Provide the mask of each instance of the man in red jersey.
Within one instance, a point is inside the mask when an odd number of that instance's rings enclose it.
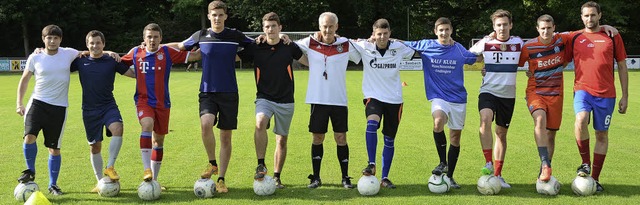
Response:
[[[184,63],[200,59],[200,51],[194,52],[182,51],[169,47],[160,45],[162,38],[162,31],[158,24],[152,23],[146,26],[143,31],[143,36],[146,47],[142,48],[135,47],[122,57],[122,61],[127,64],[134,66],[136,75],[136,91],[134,98],[136,103],[137,113],[142,130],[140,137],[140,146],[144,170],[143,181],[157,180],[160,167],[162,161],[164,136],[168,133],[169,114],[171,105],[168,86],[171,67],[175,63]]]
[[[590,175],[596,180],[598,192],[603,192],[603,187],[599,182],[599,178],[608,148],[608,131],[615,105],[616,95],[614,75],[614,62],[617,62],[619,78],[622,91],[618,112],[622,114],[626,113],[628,97],[628,73],[625,60],[626,54],[623,41],[620,35],[609,37],[598,23],[602,16],[600,5],[591,1],[581,5],[581,16],[585,29],[573,34],[570,48],[575,65],[574,100],[574,109],[576,118],[575,125],[576,142],[582,159],[582,164],[578,167],[577,174],[583,177]],[[591,120],[597,137],[594,151],[593,170],[591,174],[588,124]],[[590,118],[593,111],[593,120]]]

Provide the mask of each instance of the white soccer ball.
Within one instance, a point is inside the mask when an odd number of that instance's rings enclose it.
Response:
[[[270,195],[274,193],[276,189],[276,184],[272,177],[268,176],[265,175],[263,179],[264,180],[254,180],[253,187],[255,194],[262,196]]]
[[[428,187],[431,192],[434,193],[440,194],[445,193],[449,191],[451,187],[451,183],[449,178],[446,174],[436,175],[434,174],[429,178],[428,183]]]
[[[120,185],[119,181],[112,181],[108,176],[104,176],[98,183],[98,193],[100,196],[107,197],[113,197],[119,194],[120,190]]]
[[[38,186],[35,182],[31,181],[29,182],[23,183],[19,183],[14,190],[14,195],[15,199],[19,201],[24,202],[31,196],[31,194],[39,190]]]
[[[161,189],[160,185],[157,181],[153,180],[149,182],[143,181],[138,187],[138,195],[140,199],[147,200],[155,200],[159,198],[161,194]]]
[[[366,196],[376,195],[379,192],[380,188],[380,183],[378,179],[374,176],[370,175],[371,176],[362,176],[359,180],[357,184],[357,188],[360,194]]]
[[[216,185],[214,181],[212,179],[208,178],[209,179],[200,179],[195,182],[194,187],[194,193],[197,197],[202,198],[209,198],[213,197],[216,191]]]
[[[486,195],[492,195],[497,194],[499,193],[501,189],[501,185],[500,180],[496,177],[492,175],[482,175],[478,180],[477,188],[480,193]]]
[[[572,190],[576,195],[583,196],[587,196],[592,195],[596,192],[597,188],[595,180],[590,176],[584,177],[577,176],[573,181],[571,185]]]
[[[550,180],[546,182],[542,181],[538,179],[536,185],[536,191],[541,194],[553,196],[557,195],[559,192],[561,185],[558,181],[554,176],[551,176]]]

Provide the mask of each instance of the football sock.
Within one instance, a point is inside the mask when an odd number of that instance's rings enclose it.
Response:
[[[453,178],[460,151],[460,147],[456,147],[456,146],[451,145],[449,146],[448,159],[448,172],[447,174],[449,178]]]
[[[548,150],[548,148],[546,147],[538,147],[538,151],[539,155],[542,165],[548,165],[546,166],[551,167],[551,165],[549,161]]]
[[[275,172],[274,173],[274,178],[280,178],[280,175],[282,174]]]
[[[343,178],[347,176],[348,176],[348,170],[349,154],[349,150],[348,145],[343,145],[345,146],[337,146],[337,154],[340,165],[342,176]]]
[[[606,155],[602,154],[594,153],[594,159],[593,163],[591,176],[597,181],[599,181],[599,176],[603,167],[603,164],[605,160]]]
[[[320,144],[316,145],[312,144],[311,155],[312,155],[313,175],[316,177],[314,178],[319,178],[320,176],[320,172],[322,159],[324,150],[323,149],[323,144]]]
[[[394,154],[394,138],[388,137],[389,136],[384,136],[384,145],[382,155],[382,178],[384,178],[388,177],[388,173],[389,173],[393,158]]]
[[[494,167],[495,169],[494,176],[501,176],[501,172],[502,170],[504,161],[502,160],[495,160],[495,164]]]
[[[37,143],[33,142],[35,143],[29,144],[23,144],[23,150],[26,163],[28,169],[35,173],[35,166],[37,151]]]
[[[113,167],[115,163],[121,147],[122,145],[122,136],[112,136],[111,139],[109,146],[109,156],[107,164],[107,167]]]
[[[590,154],[589,139],[585,139],[587,140],[576,140],[576,141],[580,155],[582,159],[582,163],[585,164],[591,164],[590,158]]]
[[[223,177],[218,177],[218,180],[217,178],[216,182],[221,180],[224,181],[225,181],[225,178]]]
[[[153,179],[156,180],[158,179],[158,175],[161,167],[163,156],[163,147],[154,147],[151,156],[151,167],[153,174]]]
[[[217,161],[215,160],[209,160],[209,163],[213,166],[217,166]]]
[[[141,156],[143,164],[145,170],[151,168],[150,162],[151,158],[152,139],[151,135],[152,136],[151,132],[142,132],[140,136],[140,146]]]
[[[263,159],[257,159],[258,163],[258,165],[265,165],[265,160]]]
[[[101,153],[96,153],[98,154],[91,154],[90,159],[93,169],[95,175],[97,180],[99,181],[103,176],[103,172],[102,171],[103,161]]]
[[[49,165],[50,178],[49,187],[50,187],[57,184],[57,180],[59,175],[61,164],[61,155],[56,156],[50,155],[49,154],[48,167]]]
[[[440,132],[433,132],[434,140],[436,147],[436,148],[440,161],[446,163],[446,143],[447,145],[446,136],[443,130]]]
[[[377,131],[379,124],[379,122],[374,120],[368,120],[366,128],[366,135],[365,133],[366,144],[368,156],[368,162],[371,163],[375,163],[376,159],[377,139],[378,139],[377,135]]]
[[[485,160],[486,163],[492,162],[492,154],[493,150],[491,149],[483,149],[483,153]]]

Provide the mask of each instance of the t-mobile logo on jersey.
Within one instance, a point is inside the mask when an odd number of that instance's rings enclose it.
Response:
[[[141,60],[139,68],[140,66],[141,73],[147,73],[147,70],[154,70],[158,69],[156,70],[161,70],[161,67],[151,67],[149,66],[149,62],[143,61],[142,62]]]
[[[493,52],[493,57],[494,55],[493,59],[496,60],[496,63],[500,63],[500,61],[502,58],[503,54],[498,52],[494,53]]]

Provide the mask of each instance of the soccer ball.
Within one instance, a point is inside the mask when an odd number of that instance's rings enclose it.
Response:
[[[357,184],[357,188],[360,194],[366,196],[376,195],[379,192],[380,188],[380,183],[378,179],[374,176],[370,175],[371,176],[362,176],[359,180]]]
[[[120,191],[120,185],[119,181],[112,181],[108,176],[104,176],[98,183],[98,193],[100,196],[107,197],[112,197],[118,195]]]
[[[215,192],[216,192],[216,185],[214,181],[212,179],[208,178],[209,179],[200,179],[195,182],[194,187],[194,193],[197,197],[202,198],[209,198],[213,197]]]
[[[138,187],[138,195],[140,199],[147,200],[155,200],[159,198],[161,194],[161,189],[160,185],[157,181],[153,180],[149,182],[143,181]]]
[[[498,178],[492,175],[482,175],[478,180],[477,188],[480,193],[486,195],[492,195],[497,194],[500,192],[501,188],[501,184]]]
[[[577,176],[573,181],[571,185],[572,190],[576,195],[583,196],[587,196],[592,195],[596,192],[597,188],[595,180],[590,176],[584,177]]]
[[[270,195],[274,193],[276,189],[276,184],[272,177],[268,176],[265,175],[263,179],[264,180],[258,181],[260,180],[254,180],[253,187],[255,194],[262,196]]]
[[[434,193],[440,194],[445,193],[449,191],[451,187],[451,183],[449,178],[446,174],[436,175],[434,174],[429,178],[428,183],[428,187],[431,192]]]
[[[29,198],[31,194],[39,190],[38,186],[35,182],[31,181],[29,182],[23,183],[19,183],[14,190],[14,196],[16,200],[24,202]]]
[[[538,179],[536,184],[536,188],[537,192],[541,194],[554,196],[558,194],[560,189],[561,185],[554,176],[551,176],[550,180],[546,182],[542,181]]]

